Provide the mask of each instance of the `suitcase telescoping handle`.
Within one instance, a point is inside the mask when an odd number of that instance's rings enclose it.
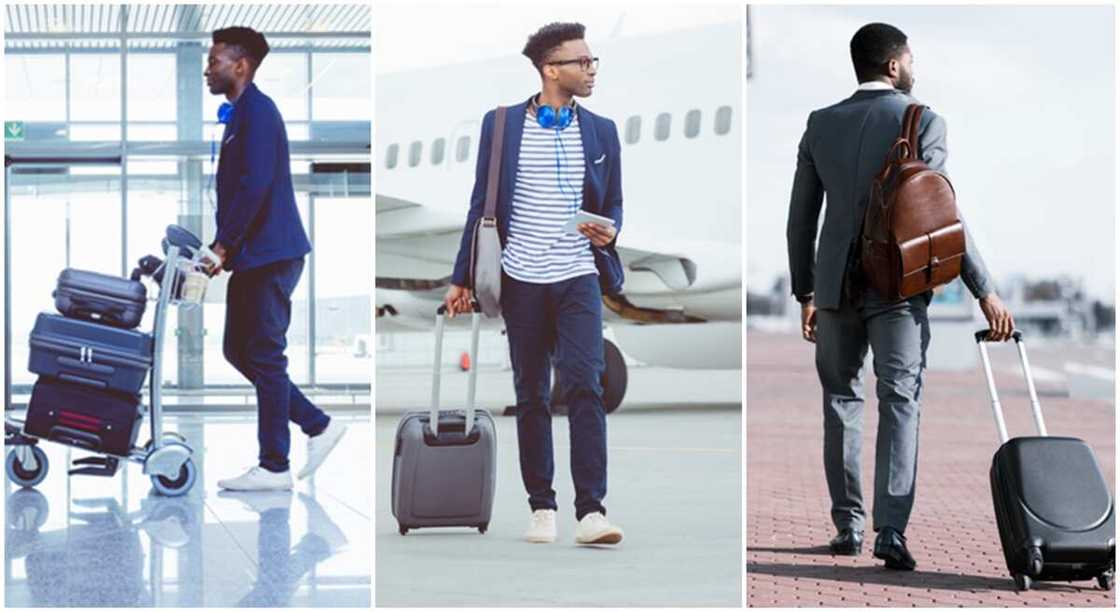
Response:
[[[437,436],[439,432],[439,416],[442,354],[444,331],[446,316],[446,306],[441,304],[437,310],[436,315],[435,345],[430,413],[430,426],[433,434]],[[480,333],[481,307],[477,302],[472,301],[472,321],[466,416],[464,436],[469,436],[474,424],[477,374],[477,366],[476,361]]]
[[[995,383],[991,363],[986,344],[990,330],[985,329],[975,332],[975,338],[978,345],[991,403],[993,413],[1002,443],[1007,443],[1009,437],[1001,405]],[[1018,353],[1022,370],[1027,384],[1034,421],[1040,436],[1048,436],[1025,347],[1022,331],[1014,330],[1012,334]]]

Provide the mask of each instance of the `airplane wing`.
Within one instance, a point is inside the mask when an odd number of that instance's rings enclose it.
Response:
[[[406,292],[418,300],[438,300],[447,284],[462,234],[465,215],[443,213],[413,201],[379,194],[376,198],[376,247],[377,289],[395,293],[394,301],[401,302],[399,292]],[[655,243],[643,243],[640,236],[629,237],[624,231],[619,242],[618,251],[626,270],[626,282],[622,291],[631,307],[685,312],[689,301],[698,297],[738,293],[741,285],[741,251],[739,245],[707,242],[659,240]],[[732,312],[737,316],[739,308],[732,308]]]

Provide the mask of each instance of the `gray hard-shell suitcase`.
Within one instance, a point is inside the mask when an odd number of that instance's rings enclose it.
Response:
[[[133,329],[140,323],[145,310],[147,294],[145,287],[141,281],[89,271],[67,268],[60,273],[53,296],[57,310],[66,317],[90,320],[126,329]]]
[[[468,396],[465,410],[439,410],[440,372],[445,309],[442,305],[437,312],[435,356],[430,410],[406,413],[398,425],[394,447],[392,489],[392,509],[402,536],[415,527],[473,527],[485,534],[491,518],[496,480],[496,436],[494,422],[488,411],[474,409],[480,317],[477,306],[472,314],[471,363],[468,381]]]

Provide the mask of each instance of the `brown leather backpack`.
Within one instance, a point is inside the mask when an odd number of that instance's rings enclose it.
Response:
[[[883,168],[873,181],[862,229],[861,266],[865,282],[886,299],[903,300],[949,282],[960,275],[965,248],[965,232],[957,209],[953,187],[945,175],[930,168],[918,155],[918,134],[923,105],[913,104],[907,107],[900,134],[887,154]]]

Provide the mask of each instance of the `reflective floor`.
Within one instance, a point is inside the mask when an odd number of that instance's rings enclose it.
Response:
[[[315,476],[285,493],[220,493],[215,483],[254,464],[257,452],[255,414],[221,415],[212,414],[167,416],[164,428],[184,434],[195,453],[200,475],[191,493],[173,499],[157,495],[138,464],[125,465],[113,478],[66,475],[67,462],[87,453],[50,443],[39,445],[47,452],[51,468],[45,480],[34,489],[21,489],[6,481],[5,606],[197,607],[214,606],[370,607],[371,601],[371,432],[368,414],[338,413],[332,416],[347,424],[348,432]],[[293,427],[291,462],[297,472],[306,458],[306,437]]]

